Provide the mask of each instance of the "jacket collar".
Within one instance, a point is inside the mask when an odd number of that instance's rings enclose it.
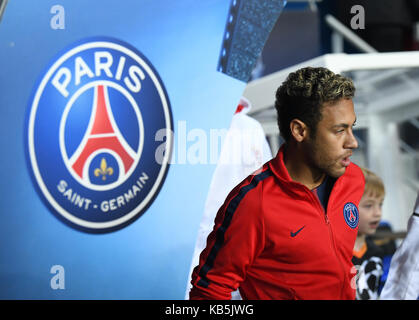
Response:
[[[272,159],[269,163],[271,169],[275,176],[279,177],[278,178],[287,182],[294,183],[298,183],[294,181],[293,181],[289,174],[284,162],[284,157],[285,143],[282,145],[277,153],[276,157]]]
[[[303,189],[310,190],[306,186],[296,181],[292,180],[285,165],[284,160],[285,142],[280,148],[275,158],[274,158],[269,162],[269,166],[274,175],[278,178],[284,183],[291,185],[299,189]],[[347,168],[342,176],[338,178],[336,182],[340,181],[352,171],[354,165],[352,162]]]

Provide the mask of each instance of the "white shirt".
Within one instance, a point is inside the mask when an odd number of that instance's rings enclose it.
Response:
[[[419,298],[419,192],[418,194],[413,215],[409,218],[407,233],[406,237],[395,253],[392,258],[388,277],[381,294],[380,299],[387,300],[415,300]]]

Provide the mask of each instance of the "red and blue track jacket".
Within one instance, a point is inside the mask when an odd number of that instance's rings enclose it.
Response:
[[[201,254],[199,264],[193,271],[190,299],[230,299],[232,291],[239,289],[243,299],[355,299],[355,274],[351,260],[358,227],[359,215],[357,207],[363,194],[365,181],[362,172],[359,167],[352,163],[346,169],[345,173],[337,179],[331,191],[326,212],[315,194],[303,185],[291,179],[283,161],[283,148],[281,148],[276,157],[264,165],[260,171],[248,177],[232,190],[217,214],[214,228],[208,237],[206,247]]]

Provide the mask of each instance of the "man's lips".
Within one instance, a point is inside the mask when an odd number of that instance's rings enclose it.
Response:
[[[344,167],[348,167],[350,164],[351,163],[350,156],[352,156],[352,154],[350,154],[348,155],[341,160],[341,163]]]

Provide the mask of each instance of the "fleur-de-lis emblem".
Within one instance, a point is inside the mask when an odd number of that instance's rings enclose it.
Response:
[[[108,167],[105,158],[102,158],[100,166],[100,168],[96,168],[94,171],[94,175],[98,178],[101,174],[102,176],[102,180],[106,180],[106,176],[108,175],[112,175],[114,171],[112,167]]]

